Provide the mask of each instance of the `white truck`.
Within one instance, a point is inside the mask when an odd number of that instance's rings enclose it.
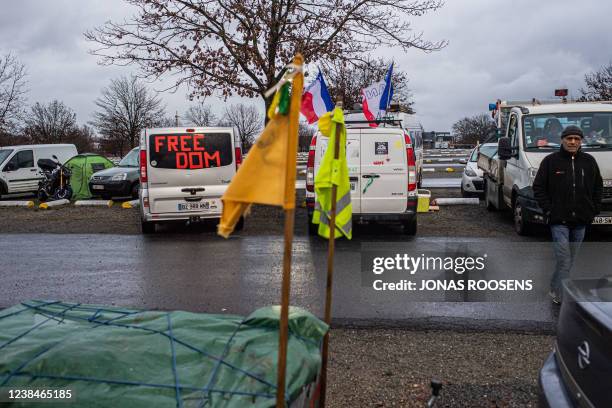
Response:
[[[480,153],[477,166],[484,171],[484,181],[485,201],[489,210],[512,209],[515,231],[522,236],[530,233],[533,224],[545,224],[547,221],[533,194],[532,185],[541,162],[545,156],[558,150],[561,144],[560,135],[562,129],[569,125],[579,126],[585,135],[582,149],[592,155],[598,163],[604,183],[602,211],[594,220],[593,224],[612,225],[612,103],[573,103],[539,104],[537,102],[504,107],[507,116],[505,132],[498,142],[498,157],[489,157]]]

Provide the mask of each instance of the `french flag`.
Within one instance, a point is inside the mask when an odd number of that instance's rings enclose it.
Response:
[[[362,90],[362,106],[364,115],[368,121],[374,121],[384,114],[387,110],[393,95],[392,77],[393,63],[392,63],[387,72],[384,81],[377,82]],[[377,123],[370,123],[370,127],[377,127]]]
[[[306,118],[309,124],[317,122],[322,115],[333,110],[334,106],[320,69],[318,74],[314,81],[307,86],[303,93],[301,105],[301,112]]]

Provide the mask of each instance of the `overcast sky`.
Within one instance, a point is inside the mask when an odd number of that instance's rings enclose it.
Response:
[[[408,73],[418,115],[426,130],[446,131],[460,118],[486,112],[488,103],[498,99],[552,99],[554,88],[568,87],[571,95],[577,95],[587,73],[598,69],[612,60],[612,38],[609,19],[612,14],[612,0],[517,0],[504,2],[488,0],[447,0],[447,4],[439,11],[412,20],[415,31],[423,31],[425,38],[432,40],[446,39],[450,44],[440,52],[426,54],[415,49],[403,54],[393,50],[379,50],[376,54],[395,59],[396,67]],[[133,11],[120,0],[21,0],[3,2],[0,17],[0,53],[12,52],[27,66],[30,91],[28,97],[30,103],[60,99],[74,110],[80,123],[86,123],[95,109],[94,101],[111,78],[137,71],[135,67],[111,67],[97,65],[97,58],[87,54],[92,45],[84,40],[82,33],[110,19],[116,21],[130,16]],[[161,94],[169,114],[185,112],[189,104],[184,91],[173,94]],[[153,89],[164,89],[168,83],[151,83]],[[263,110],[263,103],[255,98],[254,103]],[[218,114],[222,104],[216,104]]]

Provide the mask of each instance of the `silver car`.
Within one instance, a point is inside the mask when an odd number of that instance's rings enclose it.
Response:
[[[473,195],[479,195],[484,193],[484,189],[483,172],[477,166],[478,155],[480,151],[489,156],[497,156],[497,143],[486,143],[480,145],[473,149],[467,162],[462,175],[461,190],[461,194],[465,197]]]

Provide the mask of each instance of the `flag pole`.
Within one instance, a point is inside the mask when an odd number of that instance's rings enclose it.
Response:
[[[327,267],[326,293],[324,319],[327,324],[331,326],[331,314],[334,256],[335,244],[337,197],[337,185],[332,183],[331,200],[331,209],[329,231]],[[320,407],[325,407],[326,399],[327,377],[327,373],[329,346],[329,329],[323,338],[322,357],[321,380]],[[335,141],[334,148],[334,161],[339,159],[341,125],[336,123]],[[336,103],[336,108],[343,109],[343,103],[341,100]]]
[[[288,340],[288,321],[291,275],[291,265],[295,207],[295,192],[297,145],[300,103],[303,90],[303,74],[299,72],[294,78],[292,85],[289,118],[289,129],[286,158],[285,195],[284,246],[281,294],[281,309],[279,327],[279,345],[277,379],[276,408],[285,408],[286,371]],[[303,66],[303,57],[298,52],[293,60],[293,65],[301,70]]]

